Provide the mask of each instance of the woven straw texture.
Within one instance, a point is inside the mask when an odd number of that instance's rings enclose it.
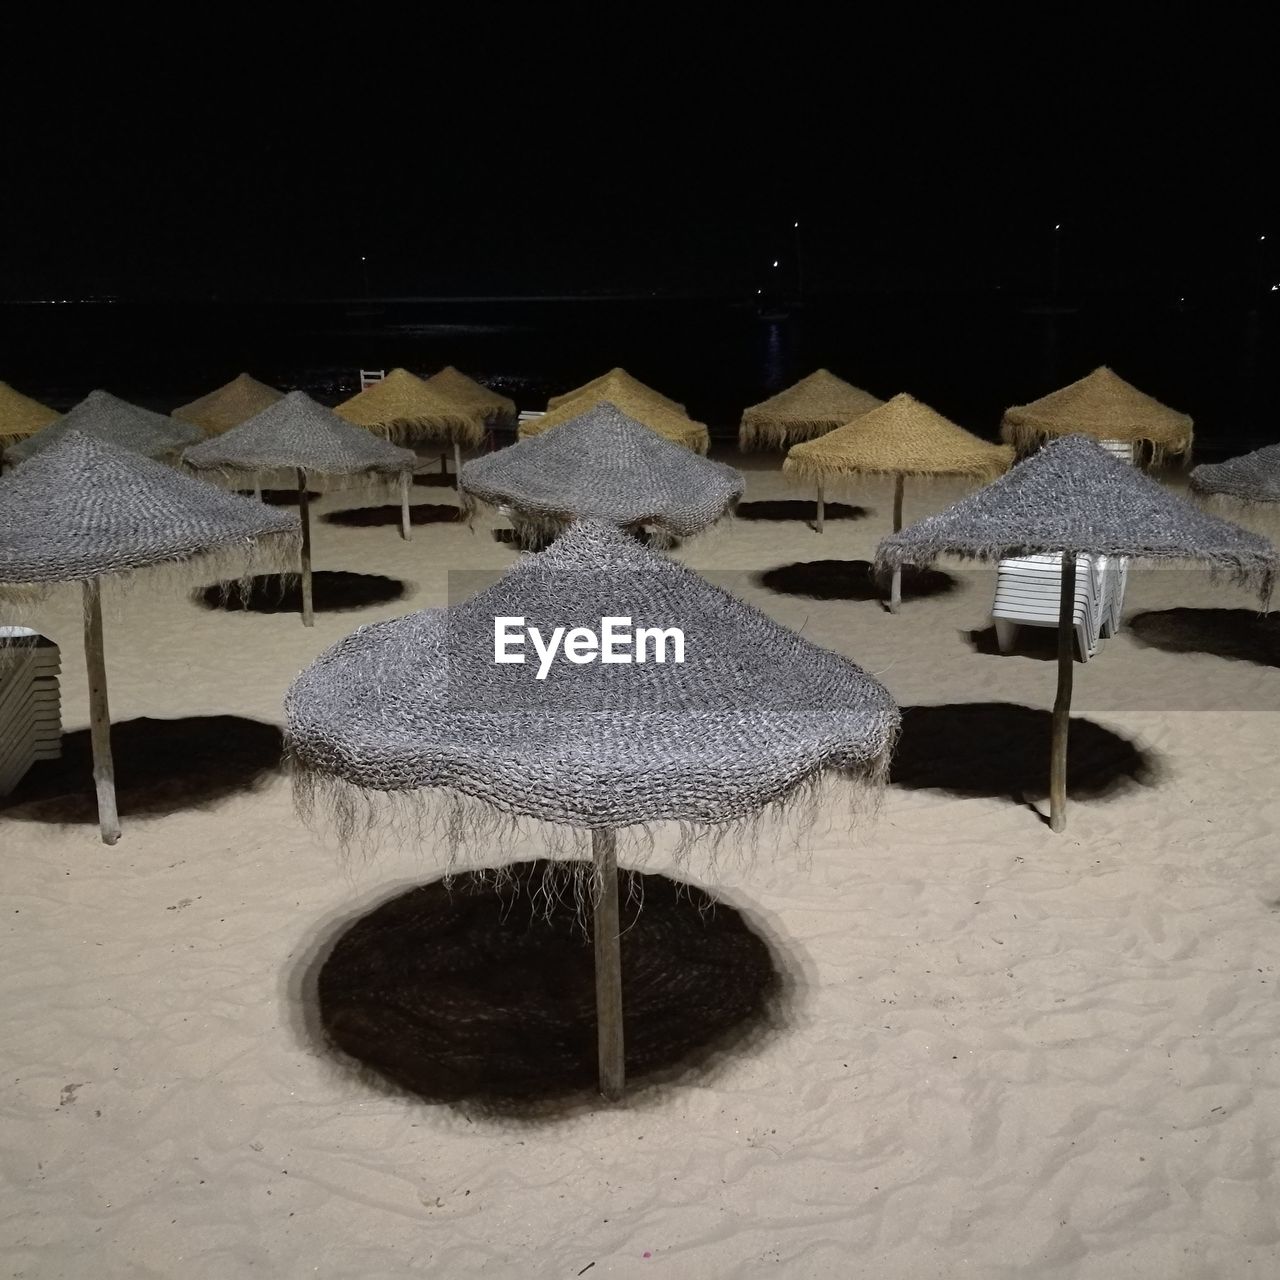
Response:
[[[1032,451],[1046,440],[1065,435],[1080,435],[1132,442],[1145,448],[1156,463],[1167,455],[1184,455],[1191,449],[1193,434],[1191,418],[1170,408],[1132,386],[1108,368],[1100,367],[1085,377],[1027,405],[1011,407],[1004,414],[1000,436],[1021,455]]]
[[[464,447],[476,447],[484,439],[485,427],[482,417],[474,410],[466,410],[403,368],[395,368],[382,380],[373,384],[336,407],[337,414],[348,422],[378,432],[389,440],[406,445],[425,443],[456,443]]]
[[[818,438],[791,447],[782,467],[786,474],[808,480],[835,480],[860,474],[896,474],[913,476],[962,475],[991,480],[1008,469],[1014,458],[1009,446],[991,444],[973,435],[909,395],[901,393],[882,406]]]
[[[1239,581],[1257,586],[1265,601],[1269,596],[1276,565],[1276,551],[1266,539],[1201,510],[1082,436],[1056,440],[1014,466],[1006,475],[950,507],[882,540],[876,553],[881,568],[929,564],[943,554],[985,560],[1039,553],[1081,552],[1166,562],[1201,562]]]
[[[228,478],[249,477],[266,480],[286,469],[299,469],[328,487],[343,487],[344,483],[389,482],[412,470],[417,459],[411,450],[400,448],[347,422],[300,391],[292,392],[237,427],[185,451],[182,462],[194,470],[219,472]]]
[[[513,428],[518,420],[518,410],[514,401],[490,389],[452,366],[447,366],[425,380],[427,386],[468,413],[477,414],[489,427]]]
[[[585,396],[596,398],[613,398],[610,393],[626,394],[635,399],[655,402],[677,413],[686,414],[686,406],[662,394],[633,376],[621,367],[616,367],[580,386],[550,398],[547,405],[548,412],[567,402],[575,401]]]
[[[595,517],[622,527],[650,526],[676,537],[689,537],[719,520],[742,496],[746,484],[738,471],[677,446],[605,401],[554,430],[469,462],[461,468],[461,490],[494,506],[507,506],[521,519],[555,527],[584,517]]]
[[[601,382],[605,389],[585,393],[576,399],[562,402],[541,417],[521,422],[518,433],[520,439],[531,438],[579,418],[600,404],[610,403],[629,417],[667,440],[704,455],[709,451],[710,438],[707,427],[690,419],[681,411],[674,410],[657,400],[631,392],[622,384]]]
[[[198,427],[126,402],[102,390],[95,390],[54,423],[6,449],[6,459],[14,463],[26,461],[73,432],[88,436],[151,458],[175,459],[185,447],[204,439],[204,434]]]
[[[742,450],[784,449],[794,444],[822,436],[883,405],[883,401],[837,377],[825,369],[818,369],[789,388],[744,411],[740,424],[739,443]]]
[[[4,382],[0,382],[0,449],[34,434],[55,421],[59,416],[55,410],[19,392]]]
[[[1280,503],[1280,444],[1274,444],[1219,464],[1201,464],[1191,470],[1190,485],[1194,492],[1208,496],[1219,495],[1234,498],[1247,503]]]
[[[246,373],[241,373],[231,381],[201,397],[172,411],[172,417],[198,426],[211,435],[220,434],[248,420],[282,398],[284,393],[255,379]]]
[[[879,784],[898,727],[898,710],[885,688],[850,661],[815,645],[602,521],[574,524],[547,552],[524,557],[497,583],[450,610],[430,610],[363,628],[331,648],[297,678],[286,697],[287,736],[304,809],[317,785],[341,809],[342,786],[393,794],[440,787],[504,813],[579,828],[624,827],[667,819],[713,825],[751,817],[830,768]],[[685,662],[574,665],[560,653],[543,682],[532,665],[498,665],[494,660],[494,619],[499,616],[523,617],[550,636],[553,626],[600,628],[602,617],[631,617],[635,626],[683,628]]]
[[[213,553],[289,563],[296,557],[300,531],[297,517],[225,492],[167,466],[72,431],[47,450],[0,479],[0,585],[54,584],[192,560]]]

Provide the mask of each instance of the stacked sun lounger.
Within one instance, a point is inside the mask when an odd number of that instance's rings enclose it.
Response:
[[[27,628],[14,626],[0,626],[0,795],[10,794],[36,761],[61,756],[61,730],[59,685],[60,655],[52,641]]]
[[[1061,557],[1053,554],[1004,559],[999,563],[995,601],[992,612],[1000,650],[1007,653],[1014,647],[1019,626],[1057,627],[1061,586]],[[1101,639],[1115,634],[1120,628],[1128,564],[1124,558],[1081,555],[1077,557],[1074,622],[1079,660],[1087,661],[1099,650]],[[1133,463],[1133,447],[1129,442],[1108,440],[1099,442],[1104,449],[1125,462]]]

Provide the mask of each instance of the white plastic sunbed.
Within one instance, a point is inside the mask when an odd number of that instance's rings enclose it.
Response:
[[[5,646],[7,652],[0,654],[0,796],[12,792],[36,760],[59,757],[62,752],[59,687],[60,655],[56,644],[28,628],[13,626],[0,626],[0,646]]]
[[[992,612],[1001,653],[1012,651],[1020,625],[1057,627],[1061,586],[1061,557],[1055,554],[1001,559],[998,570],[996,594]],[[1120,628],[1127,574],[1127,560],[1117,557],[1077,555],[1074,618],[1079,659],[1086,662],[1099,650],[1101,639],[1115,634]],[[1121,441],[1099,441],[1100,445],[1114,456],[1132,464],[1133,445]]]

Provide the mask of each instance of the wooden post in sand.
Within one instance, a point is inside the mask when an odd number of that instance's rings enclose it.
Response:
[[[824,530],[824,494],[822,482],[817,482],[816,503],[816,514],[815,529],[817,533],[821,534]]]
[[[301,526],[301,588],[303,625],[309,627],[314,625],[313,610],[309,500],[304,469],[297,469],[300,520]]]
[[[899,533],[902,527],[902,515],[905,477],[899,473],[895,480],[893,511],[893,533]],[[893,569],[892,574],[889,609],[890,613],[896,614],[900,609],[902,572],[900,564]]]
[[[260,481],[255,483],[254,490],[254,494],[255,500],[262,502],[262,486]]]
[[[1058,683],[1052,718],[1052,736],[1050,786],[1050,827],[1053,832],[1062,832],[1066,824],[1066,789],[1068,742],[1074,659],[1074,616],[1076,557],[1074,552],[1065,552],[1062,557],[1060,609],[1058,624]]]
[[[616,834],[612,829],[592,830],[593,859],[599,894],[594,910],[594,954],[596,993],[599,1091],[607,1101],[619,1101],[625,1085],[625,1071],[618,894],[618,875],[616,857]]]
[[[401,536],[403,540],[411,540],[410,493],[411,472],[406,471],[401,474],[400,490],[401,494]]]
[[[110,734],[110,722],[104,652],[100,595],[100,579],[93,577],[83,582],[84,637],[89,691],[93,770],[102,839],[106,845],[115,845],[121,833],[118,817]]]
[[[455,440],[453,444],[453,448],[455,472],[455,487],[460,491],[460,474],[462,463],[462,456],[459,442]]]

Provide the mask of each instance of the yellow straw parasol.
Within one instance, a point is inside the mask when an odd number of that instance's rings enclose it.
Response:
[[[1191,451],[1193,419],[1168,407],[1132,386],[1104,365],[1075,382],[1026,405],[1009,407],[1002,420],[1001,437],[1021,455],[1031,452],[1051,438],[1068,435],[1086,435],[1096,439],[1124,441],[1142,446],[1157,464],[1167,455],[1187,455]]]
[[[816,482],[818,489],[818,528],[821,532],[824,484],[846,482],[857,475],[895,475],[893,531],[900,531],[905,477],[960,475],[987,482],[1001,475],[1013,462],[1012,448],[983,441],[905,392],[833,432],[790,448],[782,467],[788,477]],[[901,590],[900,568],[895,570],[891,586],[890,611],[897,612]]]
[[[257,380],[246,373],[241,373],[231,381],[196,399],[173,410],[171,416],[185,422],[198,426],[210,435],[220,434],[250,419],[282,398],[283,392]]]
[[[484,422],[491,427],[514,427],[519,419],[515,401],[494,391],[450,365],[425,379],[426,385],[467,412],[478,413]]]
[[[617,403],[616,394],[628,394],[635,398],[651,400],[669,409],[682,414],[686,412],[685,406],[663,395],[639,380],[620,367],[615,367],[607,372],[574,389],[550,398],[547,406],[549,411],[571,400],[577,400],[586,395],[596,396],[592,403],[599,403],[602,397]]]
[[[0,381],[0,453],[4,446],[33,435],[56,420],[60,415],[53,409],[17,391],[7,383]]]
[[[600,404],[610,403],[634,420],[649,428],[661,436],[703,455],[709,451],[709,433],[706,425],[694,421],[682,412],[671,409],[659,400],[615,386],[603,393],[598,391],[586,393],[573,400],[563,401],[540,417],[520,422],[518,433],[521,439],[537,435],[575,419]]]
[[[836,376],[821,367],[792,386],[761,403],[747,408],[742,415],[739,436],[740,447],[745,451],[773,448],[784,449],[791,445],[821,436],[882,405],[883,401]]]
[[[421,379],[402,368],[395,368],[382,380],[374,383],[336,407],[337,414],[355,425],[371,429],[397,444],[412,446],[421,443],[452,443],[458,446],[476,447],[483,440],[485,429],[482,418],[474,409],[466,410]]]

